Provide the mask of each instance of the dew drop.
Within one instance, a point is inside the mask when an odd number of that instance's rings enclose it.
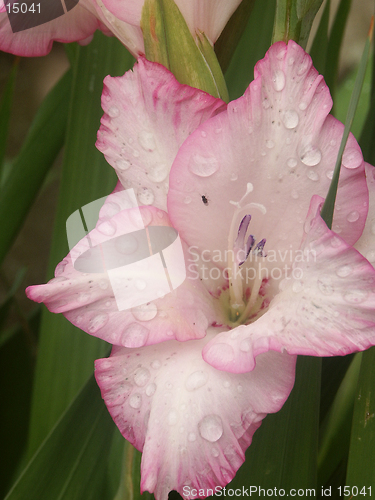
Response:
[[[353,290],[349,292],[347,292],[344,296],[344,300],[349,303],[351,304],[355,304],[362,303],[367,297],[367,292],[362,290]]]
[[[309,56],[306,54],[303,59],[297,70],[297,74],[300,75],[304,74],[307,70],[309,65]]]
[[[336,270],[336,273],[339,277],[344,278],[348,276],[352,273],[352,269],[351,266],[347,265],[343,265],[345,266],[342,266]]]
[[[142,347],[146,342],[149,334],[149,330],[144,326],[137,323],[131,323],[125,330],[123,334],[123,338],[122,342],[125,347],[132,348]]]
[[[88,332],[91,333],[95,333],[105,326],[108,322],[109,318],[108,314],[104,313],[103,314],[99,314],[90,319],[88,328]]]
[[[286,80],[284,72],[281,70],[276,70],[273,75],[273,79],[272,80],[274,89],[277,91],[281,91],[284,89]]]
[[[158,360],[154,360],[153,362],[152,360],[151,367],[154,369],[160,369],[161,365],[161,362]]]
[[[296,128],[299,122],[299,118],[298,113],[294,110],[286,110],[282,118],[284,126],[288,129],[292,129]]]
[[[295,168],[297,165],[297,160],[294,158],[289,158],[287,161],[287,166],[290,168]]]
[[[128,160],[124,159],[117,159],[115,162],[115,168],[116,168],[121,171],[124,171],[129,169],[131,165],[131,164]]]
[[[327,170],[326,173],[326,177],[330,180],[332,180],[334,171],[332,170]]]
[[[303,111],[307,109],[308,105],[309,104],[305,101],[301,101],[299,104],[299,109]]]
[[[195,434],[191,432],[191,433],[188,434],[188,440],[189,442],[193,442],[196,441],[196,436]]]
[[[351,211],[347,216],[348,223],[349,222],[355,222],[359,219],[360,215],[358,211]]]
[[[189,375],[185,382],[185,388],[189,391],[193,391],[197,389],[198,389],[206,384],[208,380],[208,373],[200,370],[196,371]]]
[[[155,392],[157,387],[155,383],[151,383],[146,387],[145,392],[148,397],[151,397]]]
[[[266,140],[266,146],[269,150],[270,149],[274,148],[275,144],[272,140]]]
[[[307,176],[310,180],[314,181],[318,181],[319,179],[319,174],[316,172],[312,170],[310,170],[309,172],[308,170]]]
[[[100,210],[99,214],[99,218],[103,220],[106,220],[111,218],[120,212],[121,210],[120,206],[116,203],[112,202],[108,202],[104,204]]]
[[[135,318],[136,319],[140,321],[149,321],[155,318],[157,314],[158,310],[156,305],[154,302],[150,302],[146,304],[143,304],[132,309],[132,313]]]
[[[331,283],[331,281],[329,277],[324,277],[324,276],[317,279],[318,287],[320,291],[323,295],[332,295],[334,292],[334,288]]]
[[[186,196],[184,199],[184,203],[186,204],[190,204],[192,200],[193,199],[189,196]]]
[[[114,221],[110,220],[100,221],[99,219],[98,225],[97,223],[96,229],[101,233],[107,236],[113,236],[116,232],[116,228],[117,230],[116,224]]]
[[[212,455],[216,458],[219,456],[219,452],[217,448],[212,448],[211,453],[212,451]]]
[[[149,380],[151,376],[151,375],[148,369],[143,367],[140,367],[135,371],[134,376],[134,381],[137,386],[142,387],[146,385]]]
[[[111,106],[108,110],[108,114],[111,118],[115,118],[119,116],[120,112],[117,106]]]
[[[302,282],[300,281],[295,281],[292,286],[292,289],[294,293],[300,293],[303,289],[304,287]]]
[[[179,418],[177,411],[173,410],[172,410],[168,413],[167,417],[167,421],[170,426],[174,425],[178,422]]]
[[[129,405],[134,409],[138,409],[141,407],[142,403],[142,396],[138,393],[134,394],[129,398]]]
[[[200,177],[208,177],[214,174],[218,170],[219,166],[216,157],[204,157],[198,154],[194,154],[191,159],[189,166],[189,170],[196,175]]]
[[[143,205],[151,205],[154,201],[154,194],[152,190],[148,188],[144,187],[138,191],[137,195],[139,202]]]
[[[138,135],[138,141],[140,145],[145,151],[150,152],[154,151],[156,147],[155,141],[153,133],[146,131],[141,131]]]
[[[294,199],[298,199],[299,197],[299,195],[297,191],[293,189],[291,192],[291,197]]]
[[[147,287],[147,283],[144,280],[138,279],[135,282],[135,286],[138,290],[142,291],[143,290]]]
[[[262,102],[262,104],[263,108],[267,110],[268,109],[270,108],[270,103],[267,97],[265,97]]]
[[[160,182],[164,181],[167,177],[169,173],[169,170],[167,165],[163,163],[158,163],[150,168],[148,172],[148,176],[151,181],[154,182]]]
[[[199,430],[201,437],[210,442],[214,442],[218,441],[221,437],[223,433],[223,427],[221,419],[218,415],[211,414],[213,415],[208,415],[201,420],[198,425]]]
[[[243,352],[249,352],[251,349],[251,341],[249,339],[245,339],[243,340],[242,340],[239,346],[239,349]]]
[[[310,144],[303,149],[300,157],[302,162],[307,166],[315,166],[320,163],[322,156],[321,151],[316,147]]]
[[[230,177],[231,182],[232,181],[236,181],[238,178],[238,174],[236,173],[232,173]]]
[[[342,165],[349,169],[355,169],[359,167],[362,163],[363,159],[361,153],[357,150],[354,148],[346,148],[343,154],[342,159]]]

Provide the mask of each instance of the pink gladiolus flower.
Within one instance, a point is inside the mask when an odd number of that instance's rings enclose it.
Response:
[[[82,45],[90,42],[94,33],[98,28],[106,34],[116,36],[127,48],[136,57],[144,53],[143,35],[140,27],[141,16],[144,0],[125,0],[112,2],[108,0],[79,0],[78,4],[59,17],[53,20],[35,27],[13,33],[8,18],[4,0],[0,0],[0,50],[22,56],[42,56],[50,52],[54,40],[65,43],[79,41]],[[242,0],[178,0],[176,2],[182,13],[193,35],[199,30],[205,33],[210,40],[214,43],[232,14]]]
[[[86,240],[79,243],[59,266],[51,283],[27,288],[28,297],[65,316],[78,327],[115,345],[110,358],[96,361],[96,377],[108,409],[123,435],[143,453],[141,489],[155,493],[157,500],[166,500],[171,488],[193,499],[192,488],[205,489],[228,484],[244,459],[244,452],[265,415],[281,408],[293,385],[295,354],[340,355],[366,348],[375,343],[375,268],[353,247],[365,229],[369,201],[363,157],[354,137],[350,136],[345,150],[332,232],[320,218],[320,207],[327,192],[344,126],[328,114],[332,104],[328,89],[302,48],[293,42],[274,44],[255,68],[255,77],[244,96],[228,105],[200,91],[182,85],[162,66],[140,59],[134,70],[119,78],[106,78],[102,101],[104,113],[96,144],[116,171],[121,183],[103,205],[96,228],[90,232],[90,240],[98,245],[106,238],[131,232],[134,222],[133,209],[125,210],[115,201],[122,188],[136,191],[143,227],[176,228],[182,244],[186,267],[186,280],[173,290],[162,291],[156,299],[123,311],[117,304],[115,295],[119,282],[128,298],[146,289],[158,293],[158,275],[140,269],[141,278],[121,283],[122,275],[107,271],[83,273],[73,265],[77,255],[89,255]],[[119,245],[119,252],[127,255],[136,250]]]

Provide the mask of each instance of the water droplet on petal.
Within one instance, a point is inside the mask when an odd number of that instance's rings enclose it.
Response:
[[[287,160],[287,164],[289,168],[295,168],[297,164],[297,160],[294,158],[290,158]]]
[[[238,178],[238,174],[236,173],[232,173],[230,177],[231,182],[232,181],[236,181]]]
[[[352,273],[352,269],[351,266],[347,265],[343,265],[345,266],[342,266],[336,270],[336,274],[340,277],[344,278],[348,276]]]
[[[298,113],[294,110],[286,110],[283,116],[283,122],[284,126],[288,129],[292,129],[296,128],[299,122],[299,118]]]
[[[298,199],[299,197],[299,195],[297,191],[296,190],[292,190],[291,195],[292,198],[294,199]]]
[[[297,69],[297,74],[300,75],[304,74],[308,69],[310,60],[309,56],[306,54]]]
[[[150,383],[146,388],[145,392],[148,397],[151,397],[155,392],[157,387],[155,383]]]
[[[188,441],[192,442],[196,441],[196,436],[195,434],[191,432],[191,433],[188,434]]]
[[[135,282],[135,286],[138,290],[142,291],[143,290],[147,287],[147,283],[144,280],[138,279]]]
[[[294,293],[300,293],[303,289],[304,287],[302,282],[300,281],[295,281],[292,286],[292,289]]]
[[[266,146],[268,149],[272,149],[275,145],[275,143],[271,140],[266,140]]]
[[[310,144],[304,148],[303,149],[300,156],[302,162],[307,166],[315,166],[320,163],[322,156],[321,151],[316,147]]]
[[[319,174],[316,172],[312,170],[310,170],[309,172],[308,170],[307,176],[310,180],[314,181],[318,181],[319,179]]]
[[[219,166],[216,157],[204,157],[198,154],[194,154],[191,159],[189,166],[189,170],[196,175],[202,177],[208,177],[214,174],[218,170]]]
[[[330,180],[332,180],[334,171],[332,170],[327,170],[326,173],[326,177]]]
[[[142,387],[146,385],[149,380],[151,376],[151,375],[148,369],[143,367],[140,367],[135,371],[134,376],[134,381],[137,386]]]
[[[144,326],[137,323],[131,323],[125,330],[123,336],[122,342],[125,347],[131,348],[135,348],[144,346],[147,340],[149,334],[149,330]]]
[[[169,169],[167,165],[167,164],[162,163],[158,163],[150,168],[148,172],[148,176],[151,181],[154,182],[160,182],[164,181],[167,177],[169,173]]]
[[[196,371],[189,375],[185,382],[185,388],[189,391],[193,391],[197,389],[198,389],[206,384],[208,380],[208,375],[206,372],[199,370],[200,371]]]
[[[158,360],[154,360],[153,362],[152,360],[151,367],[154,369],[160,369],[161,365],[161,362]]]
[[[119,107],[112,105],[108,110],[108,114],[111,118],[115,118],[119,116],[120,112],[118,108]]]
[[[214,442],[218,441],[221,437],[223,433],[223,427],[221,418],[217,415],[211,414],[213,415],[208,415],[201,420],[198,425],[199,430],[201,437],[210,442]]]
[[[212,448],[211,453],[212,451],[212,455],[216,458],[219,456],[219,452],[217,448]]]
[[[286,81],[284,72],[281,70],[276,70],[273,75],[273,79],[272,80],[274,89],[277,91],[281,91],[284,89],[285,85],[285,81]]]
[[[342,159],[342,165],[349,169],[353,169],[357,168],[361,165],[363,161],[362,154],[357,149],[353,148],[346,148],[343,154]]]
[[[331,279],[329,276],[321,276],[320,278],[319,276],[317,283],[318,283],[318,287],[322,294],[327,295],[332,295],[334,292],[334,287],[332,286]]]
[[[104,313],[103,314],[99,314],[90,319],[88,328],[88,332],[91,333],[95,333],[105,326],[108,322],[109,318],[108,314]]]
[[[138,141],[141,147],[146,151],[151,152],[155,150],[156,146],[154,137],[153,133],[146,131],[141,131],[138,135]]]
[[[97,223],[96,229],[101,233],[107,236],[113,236],[116,232],[117,227],[115,222],[111,220],[107,220],[103,221],[99,220],[98,225]]]
[[[349,222],[355,222],[359,219],[360,215],[358,211],[351,211],[347,216],[348,223]]]
[[[137,393],[130,396],[129,401],[129,405],[134,409],[138,409],[141,407],[142,403],[142,398],[141,394]]]
[[[360,290],[353,290],[349,292],[347,292],[344,296],[344,300],[349,303],[351,304],[355,304],[362,303],[367,298],[368,294],[366,291]]]
[[[128,160],[124,159],[117,159],[115,162],[115,168],[122,171],[128,170],[130,168],[131,164]]]
[[[270,103],[267,97],[265,97],[262,102],[262,104],[263,108],[267,110],[268,109],[270,108]]]
[[[140,305],[140,306],[135,307],[132,309],[132,313],[135,318],[140,321],[149,321],[156,317],[158,310],[156,304],[153,302],[148,302],[150,303]]]
[[[111,218],[117,214],[121,211],[121,207],[116,203],[112,202],[108,202],[104,204],[100,210],[99,214],[99,218],[103,220],[106,220]]]
[[[307,109],[308,105],[309,104],[305,101],[301,101],[299,104],[299,106],[298,106],[301,111],[302,109],[302,111]]]
[[[184,199],[184,203],[186,204],[190,204],[192,200],[193,199],[189,196],[186,196]]]
[[[151,205],[154,201],[154,194],[152,190],[148,188],[144,187],[138,191],[137,196],[140,203],[144,205]]]
[[[251,350],[252,344],[250,340],[251,339],[246,339],[242,340],[239,346],[239,349],[243,352],[248,352]]]
[[[170,426],[174,425],[178,422],[179,418],[177,411],[173,410],[172,410],[168,413],[167,417],[167,421]]]

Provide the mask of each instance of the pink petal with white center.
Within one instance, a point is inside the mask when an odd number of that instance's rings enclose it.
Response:
[[[162,66],[140,58],[133,70],[128,72],[122,77],[107,77],[104,81],[104,89],[102,97],[102,106],[105,113],[102,118],[96,145],[104,154],[108,162],[114,167],[119,178],[125,188],[132,188],[137,192],[139,205],[153,205],[165,210],[170,168],[179,148],[186,138],[203,122],[225,108],[224,102],[198,90],[178,83],[174,76]]]
[[[209,324],[214,322],[216,315],[213,308],[211,297],[199,280],[185,267],[186,253],[183,243],[170,225],[167,214],[153,207],[130,208],[126,209],[121,205],[121,193],[117,192],[109,196],[100,211],[98,223],[92,231],[74,246],[68,256],[57,266],[54,279],[45,285],[30,286],[26,292],[28,297],[37,302],[44,302],[50,311],[64,314],[68,320],[81,329],[110,343],[127,347],[138,347],[172,339],[185,340],[204,337]],[[68,219],[68,235],[79,233],[80,219],[78,211]],[[86,205],[82,210],[89,228],[91,217]]]
[[[362,255],[327,227],[319,214],[323,199],[315,195],[312,201],[305,227],[308,229],[301,248],[303,253],[294,263],[292,274],[282,283],[278,294],[271,302],[268,310],[255,322],[235,328],[230,332],[220,334],[205,347],[204,359],[218,369],[239,373],[254,369],[256,357],[260,354],[271,350],[293,354],[320,356],[344,355],[366,349],[375,344],[375,270]]]
[[[366,172],[367,184],[369,191],[369,209],[365,227],[361,237],[354,247],[375,267],[375,169],[372,165],[366,164]]]
[[[238,227],[243,216],[251,213],[250,231],[258,242],[266,237],[266,251],[283,252],[298,248],[303,234],[303,226],[311,197],[316,194],[326,197],[344,126],[329,114],[332,103],[329,91],[323,79],[312,66],[311,58],[295,42],[291,41],[286,45],[282,42],[274,44],[255,68],[255,79],[241,98],[229,104],[226,111],[212,118],[199,127],[182,145],[171,169],[168,199],[168,210],[173,224],[188,244],[207,249],[211,252],[227,250],[231,224],[234,216]],[[363,229],[367,213],[367,189],[362,155],[354,137],[350,135],[344,155],[333,229],[350,244],[355,243]],[[187,197],[192,200],[189,204],[183,203]]]
[[[43,56],[50,52],[52,47],[53,41],[68,43],[70,42],[84,40],[91,36],[96,30],[101,28],[102,25],[97,17],[86,8],[88,4],[87,0],[81,0],[78,5],[59,17],[44,24],[19,32],[13,33],[11,27],[7,14],[5,13],[0,14],[0,50],[22,56]]]
[[[205,33],[212,43],[216,41],[231,16],[241,2],[241,0],[175,0],[176,3],[193,35],[199,30]],[[140,26],[142,11],[144,0],[102,0],[107,8],[118,18],[128,23],[135,25]]]
[[[120,431],[134,446],[143,452],[141,467],[141,489],[154,492],[156,500],[167,500],[169,491],[175,489],[186,498],[197,498],[189,492],[194,488],[213,488],[226,485],[233,477],[245,458],[244,452],[251,442],[253,434],[266,414],[278,411],[287,399],[294,382],[295,357],[287,354],[267,353],[257,358],[257,366],[253,372],[239,375],[219,371],[202,361],[201,352],[207,341],[215,337],[216,329],[210,329],[205,339],[181,343],[172,341],[140,349],[114,348],[110,357],[96,361],[96,378],[109,411]]]

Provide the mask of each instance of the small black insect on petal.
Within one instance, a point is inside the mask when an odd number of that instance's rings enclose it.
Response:
[[[206,196],[204,195],[202,195],[202,200],[204,204],[205,205],[207,206],[209,202]]]

